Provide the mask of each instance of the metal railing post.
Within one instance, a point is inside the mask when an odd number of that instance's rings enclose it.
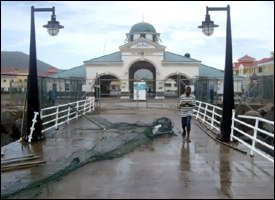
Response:
[[[232,123],[231,127],[230,140],[232,143],[233,139],[234,127],[235,117],[235,113],[236,115],[235,109],[232,109]]]
[[[252,147],[250,152],[250,156],[254,156],[255,143],[257,142],[255,142],[257,138],[257,132],[259,121],[259,120],[257,117],[255,120],[255,124],[253,136]]]
[[[213,105],[212,104],[213,108],[212,113],[211,126],[211,131],[213,128],[214,124],[214,120],[215,106]]]
[[[69,104],[68,109],[67,120],[67,124],[69,124],[70,118],[70,109],[71,109]]]
[[[79,106],[79,101],[75,102],[77,103],[76,108],[76,119],[78,119],[79,113],[78,114]]]
[[[58,123],[59,109],[59,105],[56,109],[56,118],[55,125],[55,129],[58,129]]]
[[[196,118],[197,120],[199,113],[201,107],[201,103],[202,103],[200,100],[198,109],[197,113]]]
[[[205,105],[206,105],[204,114],[203,121],[205,121],[205,117],[207,112],[208,106],[207,102]]]

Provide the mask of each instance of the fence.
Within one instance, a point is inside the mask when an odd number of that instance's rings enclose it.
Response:
[[[250,148],[250,155],[254,157],[254,152],[255,152],[266,158],[274,163],[274,121],[270,121],[265,119],[253,116],[238,115],[238,118],[255,120],[255,124],[254,126],[250,125],[252,124],[246,123],[236,118],[235,114],[235,110],[233,108],[232,116],[232,120],[231,133],[230,138],[232,142],[233,138],[237,140],[246,146]],[[253,130],[253,134],[252,136],[248,134],[236,127],[235,127],[237,122],[243,125],[252,129]],[[273,126],[273,133],[265,130],[259,127],[259,126],[261,122],[268,124]],[[265,147],[269,150],[270,150],[273,155],[273,157],[272,157],[268,154],[262,150],[256,147],[257,143]],[[247,143],[245,140],[240,138],[236,133],[240,133],[240,135],[243,135],[252,140],[252,144]],[[265,142],[267,137],[270,137],[270,141],[273,141],[273,146]],[[259,133],[261,133],[265,135],[266,136],[264,140],[258,139],[259,137]]]
[[[213,128],[218,131],[219,131],[220,127],[220,119],[222,118],[221,111],[222,113],[222,108],[219,107],[211,104],[200,101],[196,101],[196,109],[194,109],[193,116],[197,119],[199,119],[210,126],[210,129],[214,129]]]
[[[199,77],[192,79],[183,78],[182,76],[176,75],[169,77],[163,80],[143,79],[118,79],[113,76],[107,75],[94,79],[88,79],[85,77],[68,77],[64,78],[44,77],[38,77],[40,107],[43,108],[60,104],[68,103],[74,101],[82,100],[86,95],[95,96],[97,101],[103,102],[107,98],[113,98],[119,101],[123,101],[123,97],[127,96],[133,100],[134,82],[142,81],[146,82],[146,100],[155,98],[159,96],[166,98],[179,98],[183,91],[185,84],[193,86],[192,90],[197,100],[217,105],[220,105],[222,101],[223,85],[223,79],[221,78]],[[235,98],[235,103],[238,103],[238,99],[242,99],[251,104],[263,105],[269,102],[274,102],[274,76],[263,76],[252,82],[246,79],[234,78],[234,92],[239,98]],[[19,75],[1,74],[1,105],[18,106],[24,106],[25,102],[27,87],[27,75]]]
[[[45,108],[41,110],[41,120],[43,121],[42,126],[42,133],[53,128],[57,129],[60,125],[65,123],[69,123],[69,121],[73,119],[77,119],[79,115],[84,115],[88,112],[94,111],[95,110],[94,105],[94,97],[90,97],[85,100],[82,100],[66,104]]]
[[[82,85],[84,85],[86,81],[85,78],[79,77],[58,78],[48,77],[43,77],[39,76],[38,80],[40,107],[43,108],[60,104],[68,103],[74,101],[82,100],[85,93],[82,89]],[[24,106],[26,97],[27,87],[27,75],[19,75],[1,74],[1,106],[9,105],[10,106]]]
[[[255,151],[256,152],[274,163],[274,121],[270,121],[263,118],[257,117],[252,116],[238,115],[239,118],[246,119],[251,119],[256,121],[254,126],[250,124],[240,120],[236,118],[236,112],[233,108],[232,117],[232,122],[230,138],[231,140],[235,139],[243,144],[250,149],[250,155],[253,156]],[[222,108],[200,101],[196,101],[196,106],[193,111],[193,116],[197,119],[201,120],[204,123],[209,125],[210,129],[214,129],[218,132],[213,132],[218,134],[220,129],[220,123]],[[273,132],[269,132],[259,127],[260,123],[263,123],[267,124],[272,126]],[[250,128],[253,133],[253,136],[249,135],[250,134],[244,132],[243,130],[249,131],[244,127],[240,130],[237,123],[238,123]],[[251,144],[247,143],[247,138],[251,140]],[[263,134],[268,137],[262,137],[259,139],[261,134]],[[248,137],[244,139],[242,136]],[[263,124],[260,125],[264,126]],[[269,139],[266,138],[269,137]]]

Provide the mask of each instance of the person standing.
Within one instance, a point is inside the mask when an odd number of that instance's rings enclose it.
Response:
[[[191,88],[190,86],[186,86],[185,88],[185,92],[180,96],[180,102],[181,118],[181,122],[183,130],[183,137],[185,137],[187,133],[186,141],[188,142],[191,142],[190,138],[191,124],[191,120],[193,111],[193,107],[194,107],[196,102],[195,97],[192,93],[191,95]]]
[[[210,85],[209,94],[210,99],[210,103],[213,104],[214,102],[214,86],[212,85]]]

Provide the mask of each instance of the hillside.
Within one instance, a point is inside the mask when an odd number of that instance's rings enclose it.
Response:
[[[16,69],[18,69],[25,68],[29,66],[29,55],[26,54],[22,52],[14,51],[1,51],[1,68],[4,67],[12,67]],[[44,62],[37,59],[37,69],[38,73],[47,73],[48,69],[52,67],[52,66]]]

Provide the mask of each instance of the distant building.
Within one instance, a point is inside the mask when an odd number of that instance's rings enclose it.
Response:
[[[25,92],[27,87],[27,83],[28,69],[29,71],[28,67],[19,67],[21,68],[15,67],[1,67],[1,92]],[[46,77],[58,72],[58,69],[54,67],[50,67],[46,73],[44,73],[42,72],[37,75]]]
[[[244,77],[244,84],[243,88],[245,96],[254,98],[257,97],[259,102],[260,101],[264,99],[274,99],[274,53],[272,50],[270,57],[268,58],[263,58],[257,61],[256,59],[251,57],[247,55],[238,59],[238,62],[235,62],[233,66],[233,73],[240,76]]]
[[[116,52],[96,58],[84,61],[84,65],[86,68],[86,84],[91,88],[87,88],[94,93],[95,86],[100,78],[101,82],[101,93],[110,93],[110,83],[109,79],[116,80],[120,83],[121,96],[128,99],[133,93],[133,83],[140,80],[135,78],[135,74],[140,70],[146,70],[153,75],[152,76],[150,88],[157,98],[162,97],[165,89],[164,85],[166,80],[170,80],[172,79],[176,81],[178,76],[182,81],[182,85],[177,87],[184,88],[184,85],[192,84],[191,80],[195,78],[199,75],[199,68],[201,61],[191,58],[189,53],[184,56],[167,51],[164,50],[167,48],[159,43],[160,39],[160,33],[157,33],[154,27],[148,23],[143,22],[135,24],[131,27],[130,32],[126,34],[126,39],[127,43],[119,47],[120,51]]]
[[[46,87],[47,89],[51,89],[56,88],[58,92],[65,92],[77,90],[80,91],[86,91],[85,87],[86,77],[86,69],[84,65],[82,65],[80,66],[74,67],[70,69],[66,70],[62,70],[52,75],[47,79],[47,83]]]
[[[147,70],[152,76],[151,81],[147,80],[148,84],[148,90],[155,94],[155,98],[162,98],[164,94],[168,92],[173,93],[177,91],[181,94],[183,91],[185,85],[193,85],[195,80],[202,77],[205,77],[213,79],[220,79],[219,84],[207,82],[205,92],[213,84],[215,85],[215,89],[222,93],[223,89],[223,81],[224,75],[223,71],[203,65],[202,65],[201,61],[191,58],[189,53],[181,55],[167,51],[165,46],[159,44],[160,38],[160,33],[157,33],[154,27],[148,23],[143,22],[135,24],[131,27],[130,32],[126,34],[126,43],[119,47],[119,51],[110,54],[84,61],[84,65],[86,69],[86,89],[94,94],[96,86],[100,80],[101,84],[101,93],[112,93],[112,88],[120,91],[123,98],[130,98],[133,93],[133,83],[141,80],[135,75],[142,70]],[[234,84],[237,89],[237,93],[241,91],[241,81],[242,77],[239,76],[239,80],[234,78]],[[202,75],[200,72],[202,68],[205,69],[206,74]]]
[[[233,65],[233,73],[236,75],[238,75],[248,78],[254,74],[254,73],[258,76],[268,76],[273,75],[274,77],[274,54],[275,53],[271,52],[271,56],[268,58],[263,58],[258,61],[256,61],[256,59],[247,55],[244,56],[238,59],[238,62],[235,62]]]
[[[201,61],[191,58],[189,53],[181,55],[167,51],[165,51],[166,47],[160,44],[160,34],[156,32],[155,28],[149,23],[142,22],[136,24],[131,27],[130,32],[126,34],[126,39],[127,43],[119,47],[119,51],[85,61],[83,65],[67,70],[62,71],[51,76],[59,80],[54,79],[49,85],[57,84],[57,91],[64,91],[69,90],[74,87],[70,80],[74,78],[85,78],[86,82],[82,87],[78,84],[77,88],[81,88],[84,91],[89,92],[95,95],[96,88],[100,85],[101,94],[114,95],[120,93],[122,98],[130,98],[133,93],[133,85],[135,81],[145,81],[147,84],[147,91],[155,96],[155,98],[161,98],[165,94],[177,96],[176,92],[182,93],[181,89],[186,85],[196,86],[198,94],[201,98],[207,98],[210,87],[218,94],[223,95],[223,87],[224,71],[202,64]],[[236,75],[234,77],[234,89],[237,94],[243,92],[243,83],[244,77]],[[148,73],[146,76],[142,73]]]

